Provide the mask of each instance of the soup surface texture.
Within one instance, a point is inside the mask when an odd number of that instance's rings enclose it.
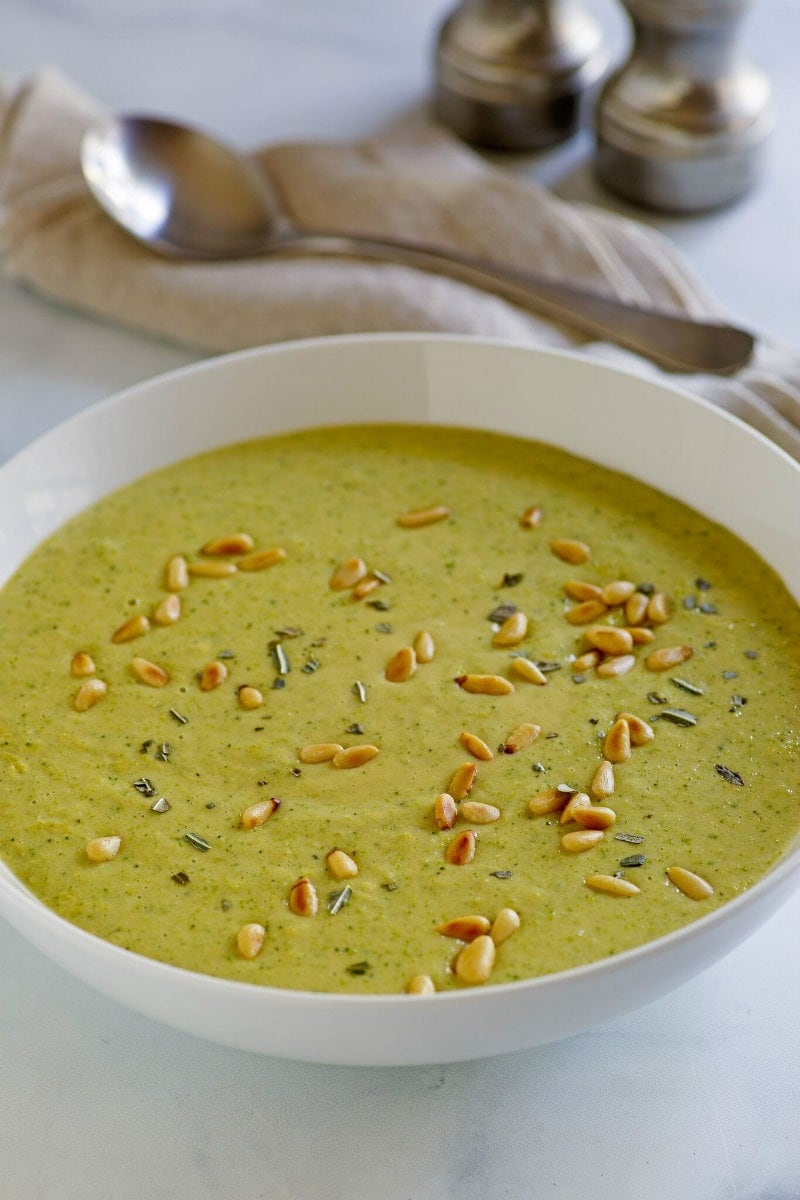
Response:
[[[626,950],[692,921],[749,888],[780,856],[798,831],[800,619],[796,605],[772,571],[735,537],[658,492],[549,447],[476,431],[383,425],[316,430],[235,446],[171,466],[120,490],[66,524],[37,550],[0,593],[0,853],[13,872],[57,914],[122,947],[196,971],[290,989],[398,993],[419,973],[441,990],[465,985],[452,966],[470,937],[510,908],[520,917],[514,935],[498,942],[490,982],[505,982],[565,969]],[[304,761],[319,744],[378,748],[369,761]],[[684,893],[666,874],[675,866],[695,873],[714,890],[699,900]],[[597,875],[634,884],[638,891],[622,896],[585,883]],[[453,918],[484,917],[460,939],[439,930]],[[643,719],[626,727],[634,742],[626,756],[623,729],[607,740],[620,711]],[[261,949],[236,937],[249,924],[264,927]],[[530,812],[530,801],[551,792],[552,811]],[[568,818],[587,804],[610,815]],[[666,648],[677,660],[665,667],[651,655]],[[243,531],[250,541],[207,546]],[[283,550],[254,562],[247,554]],[[575,793],[589,796],[563,813]],[[405,517],[434,506],[450,510]]]

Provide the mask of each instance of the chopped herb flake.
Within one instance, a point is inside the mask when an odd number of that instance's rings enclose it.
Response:
[[[188,832],[183,835],[185,841],[189,843],[197,849],[205,852],[211,849],[210,843],[200,836],[190,832]]]
[[[754,660],[758,658],[758,651],[752,649],[748,649],[744,651],[744,656],[750,660]]]
[[[685,610],[690,611],[697,607],[697,599],[693,596],[686,596],[683,600],[683,606]]]
[[[618,832],[614,834],[615,839],[625,843],[634,844],[639,844],[643,843],[645,839],[644,836],[628,833]]]
[[[371,968],[371,964],[365,960],[360,962],[349,965],[346,969],[349,974],[356,976],[364,976]]]
[[[573,675],[572,678],[573,683],[578,684],[583,684],[586,680],[586,675],[579,673]]]
[[[694,695],[705,695],[705,690],[702,686],[696,685],[688,681],[678,677],[671,677],[671,682],[684,691]]]
[[[740,774],[721,764],[717,764],[715,767],[716,772],[726,781],[737,786],[744,786],[744,779]]]
[[[275,669],[281,677],[285,675],[291,670],[289,661],[280,641],[273,641],[269,643],[269,650]]]
[[[713,585],[708,581],[703,578],[697,578],[695,581],[695,585],[699,591],[707,591],[711,589]]]
[[[164,741],[159,746],[156,752],[155,757],[161,761],[168,762],[170,758],[171,750],[171,746],[169,742]]]
[[[228,649],[224,649],[219,651],[217,657],[223,660],[229,660],[235,658],[235,654],[232,650]]]
[[[287,683],[286,679],[281,676],[277,676],[273,681],[272,686],[273,689],[280,689],[285,688]]]
[[[633,854],[620,860],[620,866],[624,868],[640,867],[646,863],[646,856],[643,854]]]
[[[501,624],[511,616],[515,614],[518,610],[516,605],[509,603],[504,603],[499,605],[489,613],[487,619],[491,622]]]
[[[544,773],[546,770],[545,766],[540,762],[536,761],[532,766],[532,770],[537,773]]]
[[[504,573],[501,587],[509,587],[507,588],[518,586],[524,578],[524,573]]]
[[[330,893],[328,906],[328,910],[331,915],[335,915],[350,901],[352,894],[352,889],[348,884],[341,889]]]
[[[358,680],[353,683],[352,690],[353,694],[357,696],[359,700],[363,703],[367,701],[367,693],[365,685],[359,680]]]
[[[171,876],[172,880],[177,884],[184,886],[190,882],[189,876],[183,871],[179,871]]]
[[[364,726],[357,722],[352,722],[346,729],[346,733],[354,735],[363,735],[365,731]]]
[[[276,635],[280,638],[295,638],[303,636],[303,630],[299,628],[290,626],[286,626],[276,630]]]
[[[388,891],[386,892],[391,892],[398,889],[399,885],[393,881],[385,882],[381,885],[382,889]]]
[[[694,726],[698,723],[698,718],[686,710],[678,708],[664,708],[661,712],[655,715],[652,719],[665,719],[673,723],[685,727]]]
[[[375,630],[380,633],[385,634],[391,634],[393,631],[393,627],[390,623],[386,622],[380,622],[375,625]]]
[[[663,696],[655,691],[651,691],[647,693],[647,700],[652,704],[659,705],[667,703],[667,697]]]
[[[156,794],[156,789],[150,780],[145,777],[141,777],[133,782],[133,787],[144,796],[151,797]]]
[[[180,724],[184,724],[188,723],[188,718],[183,715],[173,708],[170,708],[169,711],[170,715]]]
[[[383,584],[389,584],[392,582],[391,577],[388,573],[376,568],[371,571],[371,574]]]
[[[314,658],[310,658],[305,662],[301,668],[301,672],[307,674],[311,674],[317,671],[321,665],[319,661]]]
[[[147,739],[141,743],[139,750],[143,754],[147,754],[148,750],[153,743],[153,739]]]
[[[706,615],[718,614],[718,608],[712,603],[705,602],[698,605],[698,611]]]
[[[386,601],[382,599],[376,599],[367,602],[369,606],[378,611],[386,612],[391,610],[391,605]]]
[[[651,581],[637,584],[637,590],[643,594],[649,596],[656,592],[656,586]]]
[[[738,672],[734,670],[726,670],[722,672],[722,678],[729,681],[738,677]]]
[[[171,806],[166,797],[161,797],[154,802],[154,803],[151,807],[151,811],[161,814],[170,810]]]
[[[503,870],[498,870],[490,872],[490,876],[500,879],[507,879],[512,877],[513,873],[511,870],[505,869]]]

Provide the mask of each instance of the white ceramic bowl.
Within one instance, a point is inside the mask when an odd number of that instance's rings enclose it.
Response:
[[[318,424],[398,420],[472,426],[540,439],[642,479],[727,526],[760,552],[800,599],[797,517],[800,512],[800,468],[778,449],[734,419],[679,391],[572,356],[462,338],[393,335],[320,340],[266,348],[211,361],[130,389],[46,434],[0,470],[0,581],[4,580],[39,541],[71,515],[122,484],[164,464],[229,442]],[[790,895],[800,880],[800,844],[749,891],[686,928],[605,961],[538,979],[416,998],[400,995],[367,997],[290,992],[216,979],[161,964],[113,946],[64,921],[38,901],[0,863],[0,912],[33,944],[79,978],[140,1013],[214,1041],[281,1057],[345,1064],[413,1064],[456,1061],[513,1051],[570,1035],[651,1001],[700,971],[744,940]]]

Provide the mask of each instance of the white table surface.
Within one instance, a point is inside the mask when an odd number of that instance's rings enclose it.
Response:
[[[0,1197],[4,1200],[292,1200],[342,1196],[383,1200],[498,1200],[502,1197],[610,1200],[796,1200],[800,1195],[800,894],[735,953],[662,1001],[594,1032],[512,1057],[455,1066],[391,1070],[320,1067],[264,1059],[201,1042],[137,1017],[80,985],[0,923]],[[433,0],[4,0],[0,6],[0,71],[19,77],[47,62],[58,66],[113,107],[165,112],[203,124],[244,145],[282,138],[364,135],[427,101],[433,34],[448,4]],[[772,76],[780,117],[765,178],[757,192],[726,212],[687,219],[644,218],[673,237],[738,319],[800,347],[800,92],[797,83],[800,7],[796,0],[759,0],[745,28],[745,46]],[[122,386],[190,361],[193,355],[50,304],[0,279],[0,461],[58,421]],[[564,195],[619,208],[591,179],[589,136],[546,156],[513,158],[508,167],[542,179]],[[617,45],[625,30],[613,0],[590,0]]]

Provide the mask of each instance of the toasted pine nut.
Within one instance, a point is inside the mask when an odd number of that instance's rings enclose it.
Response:
[[[457,808],[454,798],[448,793],[442,793],[437,796],[435,804],[435,820],[437,825],[440,830],[450,829],[454,826],[457,816]]]
[[[456,678],[455,682],[464,690],[470,693],[497,695],[512,694],[515,690],[514,685],[508,680],[500,676],[491,674],[468,674]]]
[[[478,768],[476,763],[470,761],[463,764],[456,770],[446,791],[457,801],[464,800],[471,790],[477,774]]]
[[[175,593],[170,593],[163,597],[154,610],[153,615],[153,620],[155,624],[163,627],[171,625],[175,623],[179,620],[181,613],[181,604],[180,597]]]
[[[649,599],[647,595],[636,590],[628,599],[625,604],[625,616],[627,625],[632,626],[638,626],[643,622],[646,616]]]
[[[389,660],[385,669],[385,677],[388,681],[397,683],[408,681],[415,673],[417,669],[417,658],[413,647],[407,646],[397,651],[395,655]]]
[[[199,684],[202,691],[209,691],[214,689],[221,685],[227,677],[228,671],[225,663],[219,660],[213,660],[204,667],[201,673]]]
[[[570,799],[573,793],[556,788],[537,793],[528,804],[528,811],[533,815],[547,815],[562,810]]]
[[[535,528],[539,526],[541,522],[543,514],[541,507],[537,505],[533,505],[524,511],[519,518],[520,524],[523,528]]]
[[[561,848],[568,853],[581,853],[591,849],[603,839],[604,833],[600,830],[581,829],[581,830],[565,833],[561,838]]]
[[[495,962],[495,943],[489,935],[480,935],[461,950],[455,961],[455,972],[458,978],[463,982],[470,985],[476,985],[484,983],[489,979]]]
[[[592,600],[604,603],[602,593],[601,587],[581,580],[571,579],[566,582],[563,586],[565,591],[569,596],[577,601],[583,602]]]
[[[636,657],[632,654],[624,654],[606,658],[596,667],[596,674],[603,678],[615,678],[620,677],[628,673],[636,665]]]
[[[432,661],[435,655],[435,644],[432,635],[428,632],[424,630],[418,633],[414,642],[414,650],[416,654],[417,661],[424,664]]]
[[[629,897],[640,894],[640,888],[630,881],[613,875],[597,874],[586,877],[585,884],[591,888],[613,895],[621,897]]]
[[[645,661],[647,668],[653,671],[665,670],[678,665],[689,659],[693,653],[693,648],[686,646],[674,646],[670,647],[663,647],[650,653]]]
[[[83,712],[94,706],[97,702],[107,691],[107,685],[103,680],[96,678],[90,678],[83,682],[75,696],[73,706],[76,712]]]
[[[654,730],[645,720],[631,713],[625,712],[621,712],[617,714],[617,719],[623,719],[628,723],[630,736],[631,745],[637,747],[646,744],[654,739]]]
[[[119,644],[127,642],[143,635],[150,629],[150,623],[147,617],[141,613],[131,618],[116,629],[111,638],[112,643]]]
[[[290,893],[289,902],[290,910],[297,915],[304,916],[314,916],[318,910],[318,899],[316,889],[307,877],[300,877],[293,885]]]
[[[357,877],[359,868],[353,858],[341,849],[335,848],[328,853],[326,860],[326,864],[329,872],[337,881]]]
[[[353,589],[351,594],[354,601],[360,601],[382,586],[383,581],[373,574],[368,574],[365,578],[360,581]]]
[[[242,685],[237,690],[237,697],[239,705],[242,709],[249,710],[253,710],[261,706],[263,702],[263,695],[260,690],[250,685]]]
[[[266,931],[264,926],[253,921],[241,927],[236,936],[236,943],[238,952],[242,958],[249,960],[256,959],[262,948]]]
[[[477,836],[473,830],[466,830],[456,835],[445,849],[445,858],[448,863],[459,866],[466,865],[473,861]]]
[[[397,524],[404,528],[416,528],[426,526],[443,520],[451,516],[451,509],[444,505],[436,505],[428,508],[408,511],[400,515],[397,519]]]
[[[361,581],[367,574],[368,569],[365,562],[360,557],[352,557],[339,565],[334,571],[329,580],[329,587],[334,590],[345,590],[353,587]]]
[[[513,754],[525,748],[537,739],[542,730],[540,726],[530,722],[524,722],[514,728],[507,736],[503,744],[503,753],[508,754]]]
[[[201,549],[202,554],[213,556],[237,555],[246,553],[253,550],[255,544],[252,537],[244,532],[208,541]]]
[[[627,628],[627,632],[631,635],[632,640],[634,644],[646,644],[652,642],[655,637],[653,630],[644,626],[632,626]]]
[[[165,686],[170,680],[168,673],[160,666],[150,661],[140,657],[134,657],[131,661],[131,671],[139,681],[148,686],[158,688]]]
[[[604,757],[613,764],[623,763],[629,759],[631,746],[630,735],[630,729],[627,721],[623,718],[617,718],[606,735],[604,743]]]
[[[636,590],[636,585],[630,581],[618,580],[605,585],[602,590],[602,600],[610,607],[618,606],[625,603],[628,599]]]
[[[260,827],[273,815],[280,805],[281,801],[276,797],[270,797],[247,807],[241,814],[240,822],[243,829],[250,831]]]
[[[183,555],[175,555],[168,561],[165,574],[166,582],[166,586],[169,592],[175,592],[183,590],[189,586],[189,578],[187,561]]]
[[[438,926],[436,931],[444,936],[471,943],[477,936],[488,934],[491,926],[490,922],[484,915],[468,915],[449,920]]]
[[[597,620],[607,612],[607,607],[601,600],[588,600],[577,604],[565,612],[565,620],[572,625],[588,624]]]
[[[244,556],[238,560],[238,569],[251,572],[264,569],[283,561],[287,556],[286,550],[281,547],[273,547],[268,549],[257,550]]]
[[[597,768],[590,787],[590,793],[593,799],[606,799],[614,793],[615,783],[613,764],[605,758]]]
[[[583,635],[589,646],[599,650],[604,654],[616,656],[629,654],[633,645],[633,639],[626,629],[605,625],[591,625],[585,630]]]
[[[502,944],[519,928],[521,923],[519,915],[514,909],[506,907],[500,910],[492,924],[490,934],[495,946]]]
[[[92,839],[86,844],[85,853],[92,862],[98,863],[112,860],[117,854],[121,845],[121,836],[105,836]]]
[[[332,760],[334,767],[348,769],[363,765],[378,755],[379,751],[378,747],[368,744],[361,744],[342,749],[335,754]]]
[[[511,660],[511,668],[515,673],[528,682],[542,686],[546,685],[548,681],[546,676],[539,668],[536,663],[526,658],[518,657]]]
[[[71,662],[71,674],[75,677],[85,677],[93,674],[96,670],[96,665],[94,660],[91,655],[86,652],[80,651],[75,654]]]
[[[581,809],[576,809],[574,816],[576,823],[585,829],[604,830],[614,824],[616,820],[616,812],[610,808],[602,806],[589,806]]]
[[[405,987],[406,994],[413,995],[429,995],[434,994],[436,990],[432,979],[428,975],[422,974],[417,974],[410,979]]]
[[[553,553],[562,560],[575,565],[581,564],[589,560],[591,553],[589,548],[585,543],[571,539],[556,539],[550,543],[550,548]]]
[[[216,560],[200,561],[189,563],[187,569],[190,576],[218,579],[229,577],[237,572],[237,565],[229,560]]]
[[[493,805],[487,803],[472,801],[465,801],[461,806],[460,815],[463,819],[473,824],[490,824],[500,819],[501,814],[500,809]]]
[[[667,869],[667,875],[671,882],[687,897],[694,900],[706,899],[712,895],[714,890],[710,883],[699,875],[682,867],[674,866]]]
[[[576,819],[577,810],[589,807],[591,803],[590,798],[586,793],[578,792],[574,792],[569,798],[561,813],[560,819],[560,823],[564,824]]]
[[[460,734],[460,742],[464,747],[473,757],[483,761],[491,761],[494,756],[493,752],[487,744],[480,738],[476,735],[465,731]]]
[[[571,664],[571,669],[576,672],[584,672],[593,669],[600,663],[602,656],[598,650],[590,650],[577,657]]]
[[[342,752],[343,748],[339,743],[319,743],[317,744],[310,744],[305,746],[299,750],[298,755],[301,762],[309,764],[314,764],[331,761],[338,754]]]
[[[523,612],[517,611],[504,620],[500,628],[494,635],[491,643],[496,646],[504,647],[516,645],[526,638],[528,627],[528,618]]]
[[[652,624],[662,624],[668,621],[670,616],[668,601],[666,595],[662,592],[655,592],[649,598],[646,616],[648,621]]]

